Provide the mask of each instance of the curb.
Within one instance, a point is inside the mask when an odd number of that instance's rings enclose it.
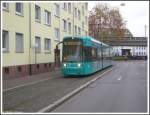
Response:
[[[44,79],[36,81],[29,83],[24,84],[12,87],[11,88],[3,89],[3,92],[9,91],[14,89],[27,86],[39,83],[45,81],[49,79],[50,79],[52,78],[47,78],[45,79]]]
[[[49,105],[38,111],[39,113],[48,112],[52,111],[54,109],[65,101],[67,100],[79,92],[85,88],[89,85],[93,83],[95,81],[100,78],[107,73],[113,70],[113,68],[112,68],[108,70],[103,73],[97,77],[89,81],[83,85],[76,89],[70,93],[61,98],[53,103]]]
[[[29,83],[24,83],[20,85],[18,85],[8,88],[3,89],[2,91],[5,92],[15,89],[22,87],[27,87],[25,86],[33,85],[38,83],[43,82],[47,80],[52,79],[51,77],[47,77],[47,78],[35,81],[31,81],[31,83],[29,80]],[[45,74],[47,73],[42,73]],[[30,78],[29,77],[29,79],[30,79]],[[32,79],[32,78],[31,77],[31,79]]]

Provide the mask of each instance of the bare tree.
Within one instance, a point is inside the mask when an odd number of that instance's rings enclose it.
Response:
[[[113,8],[111,7],[107,4],[96,4],[96,5],[89,13],[89,34],[97,39],[104,40],[104,38],[111,37],[115,37],[120,38],[124,36],[125,31],[126,27],[125,29],[125,24],[121,15],[118,8]]]

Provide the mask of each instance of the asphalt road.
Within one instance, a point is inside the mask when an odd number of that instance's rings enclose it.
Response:
[[[145,61],[129,61],[125,62],[117,62],[116,66],[118,67],[114,70],[110,72],[105,76],[99,79],[95,82],[79,93],[64,103],[56,108],[53,112],[137,112],[146,112],[147,110],[147,62]]]

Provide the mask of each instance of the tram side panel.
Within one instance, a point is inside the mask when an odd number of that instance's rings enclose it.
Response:
[[[105,47],[107,46],[103,46],[102,48],[103,62],[103,68],[105,68],[109,66],[110,66],[111,62],[110,61],[110,53],[109,49],[110,51],[109,46]]]

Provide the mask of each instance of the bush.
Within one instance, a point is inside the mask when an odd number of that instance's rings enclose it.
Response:
[[[111,58],[113,59],[111,60],[117,60],[115,61],[121,60],[119,61],[124,60],[128,60],[128,57],[126,56],[115,56]]]

